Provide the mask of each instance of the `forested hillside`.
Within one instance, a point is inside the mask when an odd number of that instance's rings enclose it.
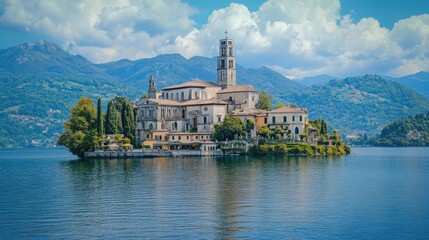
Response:
[[[282,98],[287,102],[294,103],[298,106],[308,108],[309,112],[310,118],[315,119],[319,118],[326,119],[331,127],[339,129],[341,132],[348,133],[356,131],[363,131],[373,135],[378,134],[386,124],[396,119],[407,116],[426,111],[429,109],[429,100],[410,89],[398,83],[386,80],[379,76],[373,75],[368,75],[361,77],[348,78],[341,80],[332,80],[325,84],[321,85],[313,86],[302,91],[285,94]]]
[[[376,145],[381,146],[429,146],[429,111],[425,114],[417,114],[414,116],[403,119],[397,120],[385,126],[381,132],[381,134],[376,143]]]

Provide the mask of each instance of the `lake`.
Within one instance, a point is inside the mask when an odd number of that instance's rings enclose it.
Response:
[[[357,238],[372,239],[406,239],[429,238],[429,148],[352,148],[353,154],[342,157],[256,157],[178,158],[77,160],[64,149],[0,149],[0,239],[60,239],[117,238],[144,239],[153,238],[194,239],[232,239],[237,238],[282,239],[286,238],[331,239]]]

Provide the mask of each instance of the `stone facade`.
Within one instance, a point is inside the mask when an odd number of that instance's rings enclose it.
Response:
[[[279,126],[284,129],[290,129],[295,138],[304,132],[307,119],[307,111],[303,109],[292,108],[288,107],[274,110],[269,112],[255,109],[256,104],[259,100],[259,95],[253,87],[245,85],[236,85],[235,57],[232,39],[220,39],[219,54],[217,65],[217,83],[198,80],[194,80],[156,90],[155,79],[151,76],[149,83],[149,99],[142,99],[136,103],[136,140],[144,145],[161,150],[192,149],[195,144],[209,144],[215,124],[220,124],[227,114],[238,116],[246,122],[251,119],[254,123],[254,128],[251,132],[251,137],[256,137],[256,132],[262,125],[268,125],[271,129]]]

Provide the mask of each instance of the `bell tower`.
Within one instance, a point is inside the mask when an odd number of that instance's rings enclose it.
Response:
[[[155,81],[152,75],[151,76],[149,82],[149,89],[148,94],[150,99],[155,99],[156,97],[156,90]]]
[[[227,30],[225,33],[225,39],[221,39],[219,43],[219,55],[217,58],[217,84],[223,87],[222,89],[228,88],[228,87],[236,85],[236,67],[234,51],[233,46],[233,39],[228,39],[227,34]]]

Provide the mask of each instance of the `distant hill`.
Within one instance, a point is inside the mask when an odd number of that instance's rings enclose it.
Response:
[[[297,82],[306,86],[311,86],[321,84],[323,84],[331,80],[337,79],[339,78],[330,75],[324,74],[315,76],[307,77],[306,77],[300,80],[297,80]]]
[[[425,114],[417,114],[414,116],[394,121],[383,128],[379,137],[375,145],[382,146],[429,146],[429,112]]]
[[[429,73],[427,72],[418,72],[418,73],[406,76],[400,78],[396,78],[392,79],[392,80],[400,83],[414,90],[429,99]]]
[[[102,97],[105,106],[108,99],[118,96],[124,96],[136,101],[147,89],[150,75],[154,75],[158,88],[180,83],[196,78],[216,82],[216,58],[196,57],[187,59],[178,54],[169,54],[134,61],[123,60],[102,64],[94,64],[82,57],[71,55],[54,44],[44,41],[34,43],[23,44],[0,51],[0,114],[0,147],[14,146],[51,145],[56,143],[56,139],[63,127],[63,123],[68,117],[70,108],[83,96],[94,98]],[[402,85],[374,76],[367,76],[359,78],[349,78],[342,80],[335,80],[308,88],[298,82],[290,80],[268,68],[247,69],[237,64],[237,84],[249,84],[260,90],[266,91],[274,95],[274,99],[280,99],[308,108],[312,119],[320,117],[326,118],[332,126],[345,133],[357,130],[363,130],[373,134],[379,132],[384,125],[395,119],[426,111],[429,106],[428,100]],[[417,75],[418,79],[424,84],[424,76]],[[316,79],[323,81],[331,77],[325,76]]]
[[[133,61],[127,60],[122,60],[98,65],[110,75],[116,77],[121,81],[134,87],[141,91],[147,91],[148,80],[152,74],[155,78],[157,87],[160,88],[181,83],[193,79],[199,79],[207,81],[216,82],[216,58],[199,57],[194,57],[187,59],[178,54],[166,54],[151,58]],[[293,81],[274,71],[266,67],[262,67],[257,69],[247,69],[237,64],[237,84],[246,84],[251,85],[257,89],[263,90],[274,94],[278,94],[292,90],[304,89],[305,86],[295,81]]]
[[[77,81],[83,78],[85,82],[93,80],[101,80],[110,82],[115,79],[93,64],[80,55],[75,56],[68,53],[56,45],[46,41],[40,41],[35,43],[25,43],[6,49],[0,51],[0,70],[4,76],[4,74],[18,76],[52,78],[73,78]]]
[[[135,90],[120,82],[114,77],[108,75],[104,71],[82,57],[71,55],[55,45],[44,41],[31,44],[23,44],[4,50],[0,51],[0,147],[15,146],[44,146],[56,144],[58,134],[62,132],[64,120],[69,117],[69,110],[82,95],[94,98],[102,97],[105,101],[117,95],[126,96],[134,99],[141,95]]]
[[[332,80],[322,85],[316,85],[304,90],[281,96],[286,102],[291,102],[299,106],[308,108],[311,119],[322,118],[326,119],[331,127],[339,129],[343,133],[349,133],[355,131],[365,131],[372,135],[379,133],[384,126],[393,120],[429,110],[429,100],[410,89],[398,83],[386,80],[379,76],[371,75],[367,75],[362,77],[347,78],[342,80]]]

